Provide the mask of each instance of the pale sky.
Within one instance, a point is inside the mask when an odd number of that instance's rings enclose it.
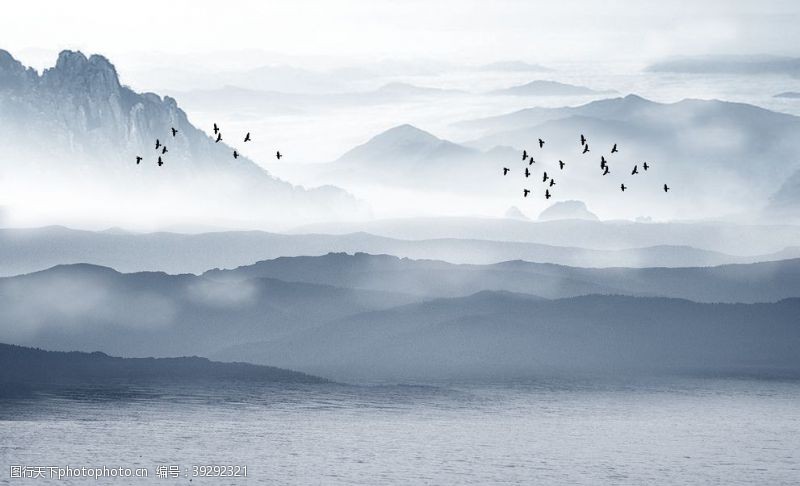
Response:
[[[338,59],[419,58],[448,59],[460,62],[483,62],[501,59],[520,59],[532,62],[611,60],[646,62],[666,56],[686,54],[800,54],[800,2],[793,0],[617,1],[429,0],[348,0],[332,1],[292,0],[248,1],[147,0],[123,3],[102,1],[30,1],[5,3],[0,21],[0,45],[27,63],[40,68],[53,63],[55,52],[67,48],[103,53],[116,59],[147,59],[148,53],[199,54],[222,57],[218,52],[251,49],[292,56],[334,56]]]

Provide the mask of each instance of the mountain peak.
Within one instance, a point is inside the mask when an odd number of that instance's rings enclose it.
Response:
[[[120,85],[115,67],[108,59],[101,55],[93,54],[88,58],[80,51],[63,50],[59,54],[56,64],[53,68],[46,69],[42,75],[43,83],[63,87],[84,86],[103,86],[108,89],[118,89]]]
[[[37,74],[32,68],[26,68],[21,62],[16,59],[7,51],[0,49],[0,88],[10,87],[15,88],[22,86],[27,82],[36,78]]]
[[[365,143],[354,148],[337,160],[346,163],[363,161],[385,163],[393,163],[397,161],[414,162],[427,162],[451,158],[475,156],[476,151],[439,138],[432,134],[409,124],[403,124],[389,129],[375,136]]]
[[[391,138],[397,140],[413,140],[418,141],[422,140],[439,141],[440,139],[432,134],[416,127],[410,124],[402,124],[389,129],[377,135],[374,139],[383,138]]]

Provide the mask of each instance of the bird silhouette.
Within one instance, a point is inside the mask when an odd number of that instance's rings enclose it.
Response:
[[[544,143],[546,142],[540,138],[539,137],[538,141],[540,148],[543,148]]]
[[[588,143],[584,145],[584,149],[582,153],[584,154],[590,151]]]
[[[523,150],[522,159],[524,162],[528,157],[528,155],[526,150]]]
[[[168,151],[167,147],[164,145],[162,148],[162,154],[166,154]]]
[[[163,165],[164,163],[161,156],[159,156],[158,159],[157,163],[159,167]]]
[[[628,188],[623,184],[622,183],[620,187],[622,192],[623,192]]]
[[[156,141],[155,149],[158,150],[161,146],[160,140],[158,138]]]
[[[217,143],[221,141],[222,139],[221,132],[219,135],[218,133],[217,139],[216,137],[215,143]]]
[[[639,174],[638,169],[638,165],[635,165],[631,173],[631,175],[635,175]]]
[[[554,179],[552,177],[550,180],[549,186],[551,187],[555,185],[556,185],[556,183]]]
[[[530,192],[530,190],[528,189],[523,189],[523,197],[527,197]]]
[[[615,143],[612,148],[611,151],[612,154],[618,152],[617,148],[617,144]]]
[[[251,141],[250,134],[250,132],[248,132],[245,137],[244,140],[244,142],[248,142]]]
[[[551,197],[551,193],[550,195],[549,190],[546,190],[545,193],[545,197],[546,199],[550,199]]]
[[[508,174],[509,171],[510,173],[510,169],[505,167],[503,169],[503,174],[504,176]]]
[[[234,149],[233,154],[234,159],[237,159],[239,157],[239,153],[235,150]]]
[[[213,127],[214,134],[218,134],[219,133],[219,129],[216,123],[215,124],[214,122]]]
[[[173,127],[171,129],[173,137],[177,136],[175,135],[180,131],[178,130]]]
[[[561,170],[563,170],[565,166],[565,163],[563,161],[559,160],[559,165]]]
[[[609,167],[606,165],[604,169],[604,171],[602,175],[604,176],[610,173]]]
[[[282,156],[282,155],[278,150],[276,153],[276,157],[279,161]]]
[[[664,184],[663,189],[665,193],[669,191],[670,189],[667,184]]]
[[[646,172],[649,168],[649,166],[646,161],[643,165],[643,168]]]
[[[139,165],[142,160],[142,157],[140,156],[136,156],[136,164]]]
[[[607,163],[604,157],[605,156],[601,156],[601,163],[600,165],[601,169],[605,169],[607,165]]]
[[[548,180],[549,176],[548,177],[546,170],[543,175],[543,179],[542,182],[546,182]]]
[[[529,168],[526,167],[525,170],[525,176],[526,178],[530,177],[530,172]]]
[[[531,157],[529,157],[529,166],[530,166],[535,163],[537,162]]]
[[[581,145],[585,145],[586,143],[586,139],[584,135],[582,134],[581,133],[580,142],[581,140]]]

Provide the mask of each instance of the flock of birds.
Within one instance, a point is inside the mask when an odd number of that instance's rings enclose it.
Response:
[[[545,199],[550,199],[552,195],[549,190],[556,185],[556,179],[543,170],[542,182],[546,185],[544,193]],[[166,145],[162,143],[159,138],[155,140],[155,149],[158,154],[156,164],[160,167],[164,165],[163,158],[169,151]],[[532,155],[525,148],[522,153],[522,162],[528,161],[528,165],[524,167],[524,176],[527,180],[532,175],[531,166],[536,163]],[[604,155],[600,156],[600,166],[602,177],[610,174],[609,164]],[[583,149],[580,154],[584,155],[590,152],[588,141],[582,133],[579,141]],[[215,143],[222,142],[222,133],[218,125],[213,123],[213,132],[216,136]],[[631,176],[639,174],[639,165],[635,164],[631,172]],[[618,148],[616,142],[610,150],[610,154],[618,154]],[[243,139],[244,143],[252,141],[251,135],[248,131]],[[558,160],[559,170],[563,171],[567,165],[562,161]],[[532,191],[527,188],[523,188],[523,197],[528,197]],[[179,130],[171,126],[171,133],[173,138],[177,136]],[[646,172],[650,169],[650,165],[645,161],[641,168]],[[139,165],[143,161],[143,156],[137,155],[135,164]],[[539,137],[538,143],[540,150],[544,147],[545,141]],[[503,175],[507,176],[512,170],[507,167],[503,167]],[[235,160],[240,156],[239,152],[234,148],[232,156]],[[622,182],[620,189],[623,193],[629,188]],[[280,151],[276,151],[276,157],[279,161],[283,156]],[[663,184],[663,191],[667,192],[671,189],[667,184]]]
[[[552,196],[549,189],[556,185],[556,181],[554,177],[548,175],[547,171],[543,171],[542,181],[545,185],[544,198],[549,200]],[[522,162],[528,161],[528,165],[524,167],[524,176],[527,180],[532,174],[531,168],[536,162],[531,154],[524,149],[522,153]],[[604,155],[600,156],[600,166],[602,177],[610,174],[609,164]],[[585,136],[581,134],[580,139],[580,143],[583,148],[581,154],[584,155],[590,152],[589,144]],[[639,164],[635,164],[631,172],[631,176],[640,174],[639,169]],[[559,170],[563,171],[567,164],[561,160],[558,160]],[[611,149],[609,154],[615,154],[619,152],[616,142]],[[644,172],[648,171],[651,167],[646,161],[641,165]],[[532,191],[527,188],[523,188],[523,197],[528,197]],[[503,167],[503,175],[506,176],[513,170],[507,167]],[[539,138],[538,143],[540,149],[544,148],[545,142],[543,139]],[[620,186],[620,190],[624,192],[629,189],[623,182]],[[662,188],[665,193],[672,189],[665,183]]]
[[[156,163],[160,167],[164,165],[164,161],[163,158],[169,151],[166,144],[162,143],[158,137],[155,141],[155,149],[157,154],[158,154]],[[222,141],[222,133],[217,123],[213,123],[213,132],[216,136],[215,143],[218,143]],[[174,139],[180,131],[174,127],[171,127],[171,134]],[[247,132],[242,142],[248,142],[252,141],[250,132]],[[240,155],[238,151],[235,148],[232,155],[234,159],[238,159]],[[137,154],[136,159],[136,164],[138,165],[142,162],[143,157]],[[280,151],[276,151],[276,157],[279,161],[283,156]]]

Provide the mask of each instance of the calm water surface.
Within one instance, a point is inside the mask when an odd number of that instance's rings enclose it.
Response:
[[[205,387],[172,385],[66,389],[53,393],[0,400],[0,484],[91,484],[94,480],[10,480],[10,465],[147,467],[151,478],[118,481],[114,484],[190,484],[189,478],[155,479],[157,465],[179,465],[183,474],[194,464],[235,464],[248,466],[248,479],[192,478],[191,484],[749,484],[800,484],[800,382],[684,379],[650,383],[551,382],[513,385],[359,386],[333,385],[287,387],[239,385]]]

